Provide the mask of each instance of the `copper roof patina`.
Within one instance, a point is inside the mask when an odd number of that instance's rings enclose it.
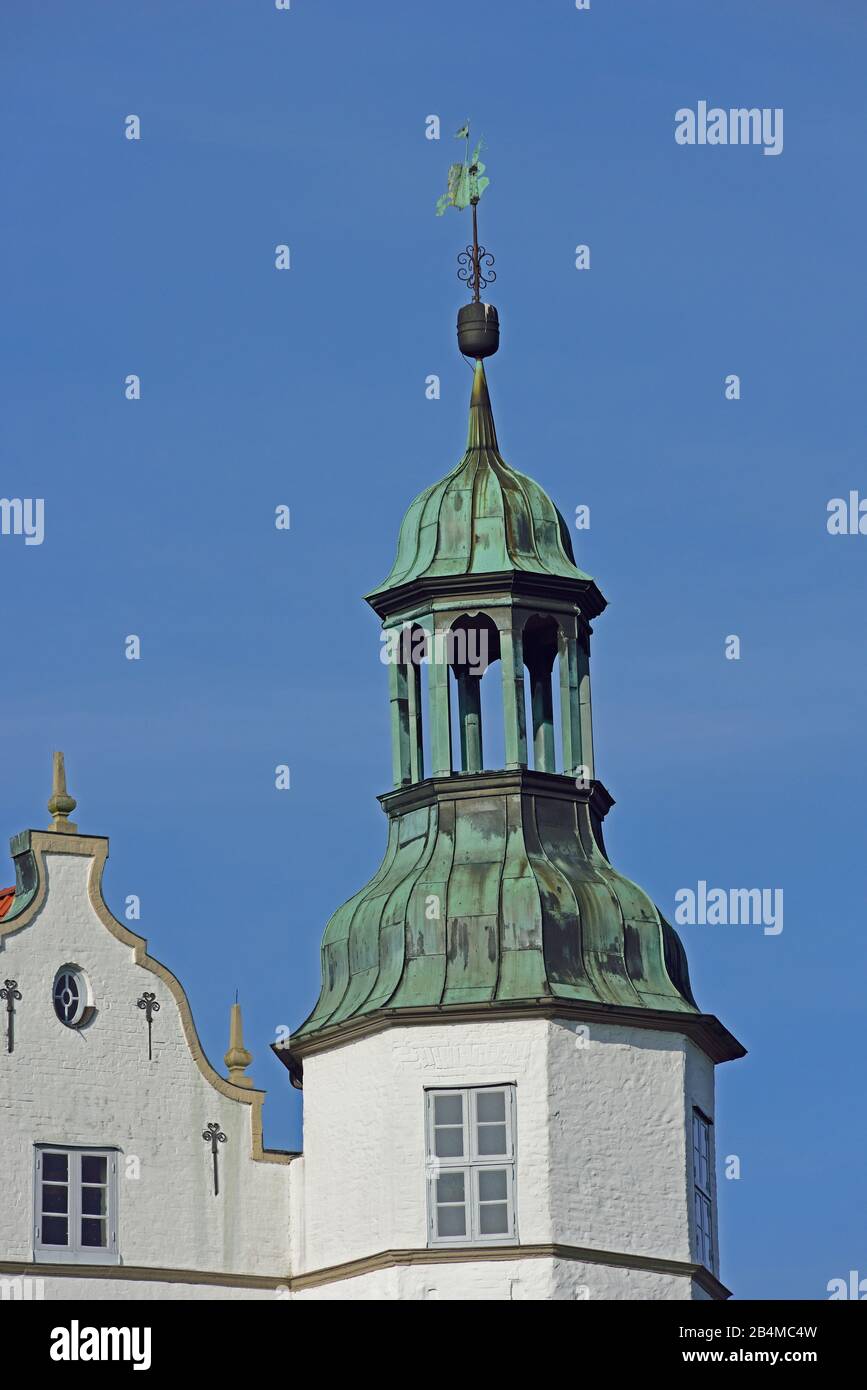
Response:
[[[379,610],[382,597],[392,590],[431,578],[516,572],[557,577],[587,584],[591,579],[576,566],[567,523],[540,484],[509,466],[500,454],[482,360],[475,364],[466,452],[456,467],[445,477],[421,493],[410,506],[401,525],[396,558],[388,576],[367,598]]]
[[[679,937],[645,892],[610,865],[602,834],[602,820],[613,802],[600,782],[520,767],[425,777],[380,797],[388,822],[388,844],[379,872],[328,921],[321,949],[322,981],[318,1003],[281,1055],[297,1081],[305,1051],[386,1019],[420,1021],[436,1010],[443,1018],[486,1009],[492,1016],[530,1007],[618,1019],[693,1033],[717,1061],[744,1051],[716,1019],[699,1012],[690,987],[686,956]],[[400,618],[426,590],[447,598],[461,593],[461,575],[547,575],[546,588],[593,617],[605,604],[594,583],[576,567],[566,523],[541,486],[506,465],[499,453],[483,367],[475,364],[467,453],[453,471],[415,500],[402,523],[397,558],[388,579],[367,597],[376,610]],[[388,599],[395,591],[406,595],[406,605]]]
[[[376,1010],[555,999],[698,1014],[690,987],[685,953],[674,929],[664,920],[646,893],[612,867],[604,853],[599,805],[560,776],[518,770],[430,780],[415,792],[398,791],[382,798],[390,823],[385,860],[374,878],[330,918],[322,944],[322,990],[316,1007],[295,1038],[338,1025]]]

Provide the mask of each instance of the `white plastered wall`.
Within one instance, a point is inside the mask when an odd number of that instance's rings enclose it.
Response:
[[[425,1176],[424,1090],[431,1087],[516,1084],[518,1241],[524,1245],[568,1245],[621,1255],[691,1263],[690,1125],[693,1102],[713,1116],[713,1064],[680,1034],[596,1024],[579,1036],[574,1023],[537,1019],[491,1020],[389,1029],[307,1058],[304,1069],[304,1155],[295,1178],[300,1211],[293,1220],[293,1273],[302,1275],[389,1251],[425,1248],[428,1239]],[[700,1295],[688,1277],[674,1273],[539,1257],[401,1266],[299,1290],[296,1296],[339,1299],[383,1297],[502,1298],[688,1298]]]
[[[0,937],[0,976],[16,979],[23,998],[16,1004],[14,1053],[0,1055],[0,1164],[3,1174],[0,1261],[32,1261],[34,1145],[42,1143],[118,1148],[118,1247],[122,1264],[287,1277],[290,1163],[253,1160],[253,1105],[216,1088],[190,1051],[177,999],[163,978],[136,961],[134,948],[116,937],[97,916],[87,886],[95,861],[82,853],[46,853],[47,896],[32,920]],[[51,995],[56,972],[63,964],[77,964],[89,979],[96,1014],[81,1030],[66,1028],[55,1015]],[[46,1279],[45,1296],[147,1297],[146,1285],[109,1280],[80,1284],[74,1277]],[[214,1197],[212,1158],[201,1132],[215,1120],[228,1138],[219,1148],[220,1194]],[[153,1021],[153,1062],[148,1061],[146,1015],[135,1005],[144,990],[153,991],[161,1006]],[[166,1285],[166,1297],[226,1297],[230,1289]],[[243,1298],[264,1296],[255,1289],[242,1291]]]

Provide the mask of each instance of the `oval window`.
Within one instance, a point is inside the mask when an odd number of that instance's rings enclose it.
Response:
[[[56,976],[53,989],[53,1000],[55,1012],[59,1020],[69,1027],[75,1027],[82,1022],[87,1006],[87,989],[85,979],[81,971],[71,966],[64,966]]]

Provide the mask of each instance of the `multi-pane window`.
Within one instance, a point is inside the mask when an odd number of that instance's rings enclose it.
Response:
[[[431,1243],[491,1243],[512,1241],[516,1238],[515,1190],[514,1086],[427,1091],[426,1100],[429,1235]]]
[[[712,1157],[711,1122],[697,1109],[693,1109],[693,1166],[694,1204],[697,1260],[709,1269],[714,1270],[712,1191]]]
[[[34,1248],[38,1258],[63,1262],[112,1263],[117,1261],[116,1208],[116,1182],[117,1154],[111,1151],[40,1147],[36,1149],[35,1176]]]

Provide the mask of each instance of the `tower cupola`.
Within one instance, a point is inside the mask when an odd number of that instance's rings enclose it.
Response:
[[[717,1020],[700,1013],[691,990],[685,953],[677,935],[646,893],[614,868],[604,847],[603,820],[614,801],[596,776],[590,693],[591,625],[607,605],[594,579],[577,566],[567,524],[542,486],[507,463],[500,452],[483,361],[497,350],[500,317],[480,299],[493,257],[479,244],[476,209],[485,185],[477,148],[464,164],[452,166],[443,206],[472,207],[474,239],[458,259],[473,298],[459,315],[459,346],[475,355],[466,450],[455,468],[413,500],[401,525],[395,561],[386,579],[366,596],[383,623],[383,662],[388,667],[393,788],[380,796],[389,837],[382,865],[369,882],[331,916],[321,945],[322,983],[318,1003],[280,1055],[298,1079],[305,1054],[392,1023],[568,1012],[694,1034],[717,1061],[743,1051]]]

